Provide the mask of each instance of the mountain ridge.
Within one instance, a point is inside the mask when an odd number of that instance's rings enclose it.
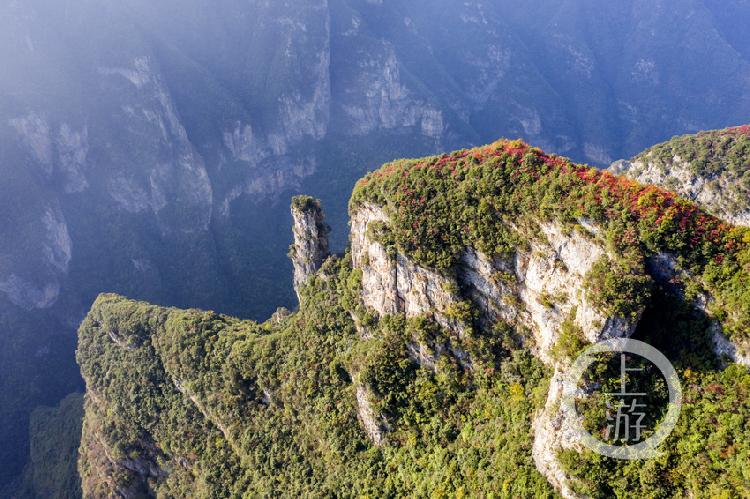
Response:
[[[602,496],[618,491],[712,494],[721,490],[748,491],[741,478],[743,457],[750,451],[750,436],[742,426],[750,412],[750,398],[739,388],[750,382],[746,367],[732,362],[716,344],[716,334],[746,354],[750,299],[740,291],[750,260],[750,233],[703,212],[696,205],[665,190],[574,163],[516,141],[500,141],[487,146],[444,155],[389,163],[359,181],[351,197],[351,249],[320,262],[315,241],[294,240],[300,308],[260,324],[208,312],[166,309],[109,295],[100,296],[80,329],[78,359],[88,386],[80,467],[85,495],[180,494],[187,490],[197,495],[340,493],[345,489],[377,495],[407,492],[455,494]],[[595,460],[567,438],[558,408],[560,375],[579,349],[602,338],[632,336],[649,340],[669,354],[688,383],[687,392],[695,403],[665,448],[670,457],[636,469],[612,460]],[[320,225],[320,205],[300,197],[291,206],[307,216],[298,216],[295,231]],[[723,463],[696,476],[686,469],[720,452]],[[705,431],[717,411],[735,410],[738,418],[722,419],[725,431]],[[650,474],[653,468],[674,477],[655,486]],[[700,437],[700,447],[680,445],[691,431]]]
[[[0,434],[0,493],[21,475],[29,454],[29,416],[37,405],[54,405],[83,386],[74,361],[75,330],[99,292],[109,291],[165,305],[208,308],[255,319],[267,317],[278,304],[293,306],[292,265],[283,255],[291,240],[286,199],[302,191],[316,195],[327,207],[332,249],[344,248],[348,193],[361,174],[394,157],[424,155],[490,141],[501,134],[516,136],[562,154],[603,166],[676,133],[716,127],[743,119],[750,114],[748,34],[735,26],[748,12],[741,0],[638,0],[605,4],[536,0],[524,3],[447,0],[437,9],[434,1],[294,0],[279,2],[233,0],[97,1],[27,0],[0,4],[0,147],[2,151],[0,205],[6,221],[0,229],[0,415],[5,422]],[[29,357],[50,368],[37,369]]]

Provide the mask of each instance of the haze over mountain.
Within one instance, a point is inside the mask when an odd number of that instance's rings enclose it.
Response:
[[[263,320],[279,305],[294,306],[290,264],[284,255],[291,239],[288,197],[302,191],[321,197],[327,209],[334,249],[346,244],[346,207],[354,180],[385,161],[488,142],[502,136],[524,138],[551,151],[602,166],[675,135],[743,123],[750,113],[750,33],[744,27],[750,19],[750,5],[745,1],[682,0],[613,2],[536,0],[528,2],[341,0],[278,1],[6,0],[0,3],[0,350],[0,493],[16,486],[29,453],[29,414],[39,405],[55,405],[68,394],[83,388],[74,360],[75,330],[99,292],[110,291],[164,305],[210,309]]]

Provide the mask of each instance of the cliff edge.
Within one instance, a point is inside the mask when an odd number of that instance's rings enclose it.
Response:
[[[500,141],[487,146],[434,157],[393,162],[361,179],[352,193],[350,246],[343,255],[328,255],[326,228],[318,201],[305,197],[293,201],[295,284],[301,307],[260,324],[209,312],[165,309],[111,295],[100,296],[80,329],[78,357],[87,386],[84,432],[79,465],[86,497],[293,495],[462,495],[598,497],[621,493],[708,495],[728,490],[741,495],[749,491],[743,472],[750,446],[750,376],[744,363],[750,332],[750,232],[704,212],[699,206],[668,191],[580,165],[516,141]],[[559,409],[564,370],[587,344],[614,337],[634,337],[652,344],[667,355],[681,375],[690,405],[659,457],[636,466],[592,455],[570,436],[569,423]],[[595,403],[616,378],[604,368],[602,382],[583,386],[582,410],[596,419]],[[664,387],[651,378],[656,400]],[[696,463],[709,463],[701,473],[695,473]]]

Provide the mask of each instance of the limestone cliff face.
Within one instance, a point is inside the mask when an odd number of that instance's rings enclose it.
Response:
[[[294,268],[294,287],[299,299],[300,295],[300,288],[309,277],[317,271],[329,255],[328,236],[330,229],[325,222],[323,212],[318,201],[306,196],[299,196],[294,198],[291,209],[293,220],[293,227],[294,241],[290,250],[290,255]]]
[[[374,445],[381,446],[386,442],[386,435],[390,427],[382,414],[377,413],[373,407],[371,390],[363,384],[358,384],[356,388],[356,399],[358,410],[358,417],[363,429]]]
[[[453,317],[452,308],[468,300],[477,306],[484,324],[488,325],[500,320],[523,326],[533,333],[535,350],[540,358],[550,365],[554,363],[551,353],[564,321],[570,319],[579,327],[589,342],[630,334],[635,325],[622,319],[605,316],[593,306],[584,286],[586,276],[596,262],[607,255],[603,242],[582,226],[568,233],[558,224],[542,223],[537,226],[540,236],[527,248],[521,248],[505,258],[491,258],[472,248],[465,249],[454,273],[447,275],[420,266],[406,255],[388,250],[373,235],[373,227],[388,222],[388,217],[383,208],[369,204],[353,214],[351,235],[353,266],[363,271],[363,304],[380,315],[402,313],[409,317],[427,314],[433,316],[440,325],[456,334],[462,334],[465,325]]]
[[[382,207],[367,203],[352,214],[351,235],[353,266],[362,271],[362,298],[366,307],[381,315],[402,313],[409,317],[428,315],[453,335],[461,336],[469,326],[451,313],[457,306],[468,301],[479,312],[480,326],[488,328],[499,320],[530,331],[532,340],[531,348],[542,361],[554,370],[545,407],[535,416],[533,456],[537,469],[566,497],[575,497],[568,478],[557,460],[557,451],[576,447],[569,422],[559,408],[563,387],[563,371],[569,360],[554,356],[553,350],[561,335],[566,321],[579,328],[586,341],[593,343],[610,338],[631,336],[638,321],[606,316],[594,307],[584,284],[587,275],[599,259],[608,257],[604,242],[597,238],[597,229],[585,221],[572,230],[555,223],[539,223],[535,229],[538,235],[528,248],[518,248],[514,253],[503,258],[491,258],[472,248],[466,248],[454,270],[448,275],[420,266],[407,256],[385,247],[375,236],[378,228],[388,224],[389,217]],[[368,414],[367,430],[373,442],[380,444],[387,429],[376,424],[377,419],[364,396],[359,397],[360,414]],[[411,348],[413,358],[424,367],[434,368],[436,357],[442,351],[415,342]],[[441,350],[455,354],[463,366],[471,368],[471,360],[448,346]]]
[[[377,223],[387,223],[389,218],[382,208],[374,205],[368,205],[351,216],[351,238],[353,266],[362,271],[362,297],[364,305],[380,315],[403,313],[410,317],[426,314],[433,316],[440,325],[455,333],[460,334],[462,329],[460,322],[450,319],[447,314],[448,308],[461,301],[451,289],[455,284],[453,280],[432,270],[421,267],[407,256],[399,253],[392,253],[373,237],[372,233]]]

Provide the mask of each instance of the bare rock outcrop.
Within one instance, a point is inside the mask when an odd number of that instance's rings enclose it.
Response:
[[[364,305],[380,315],[403,313],[408,317],[431,315],[439,325],[454,334],[463,334],[466,325],[459,320],[452,317],[451,310],[462,301],[456,292],[457,288],[455,279],[419,265],[412,259],[400,253],[391,251],[373,237],[372,232],[379,223],[387,224],[389,218],[382,208],[372,205],[367,205],[352,215],[351,230],[352,256],[354,268],[362,270],[362,296]]]
[[[715,353],[721,357],[725,356],[730,360],[735,363],[750,367],[750,353],[746,353],[750,350],[750,346],[740,347],[725,336],[719,323],[714,323],[711,332],[712,336],[711,338]]]
[[[324,215],[318,200],[308,196],[296,196],[293,200],[291,208],[293,220],[293,227],[294,241],[290,249],[290,255],[294,269],[294,288],[299,298],[301,285],[319,269],[322,264],[329,256],[328,236],[330,229],[324,219]]]
[[[605,316],[592,305],[584,285],[585,277],[599,259],[606,255],[604,244],[582,228],[569,233],[557,224],[545,223],[539,225],[540,237],[527,249],[520,249],[504,258],[491,258],[471,248],[465,248],[453,273],[448,274],[422,267],[410,258],[393,249],[389,250],[373,237],[373,229],[380,224],[388,224],[388,217],[382,208],[369,204],[352,214],[352,231],[351,236],[353,265],[363,272],[363,303],[379,315],[403,313],[408,317],[431,314],[439,324],[452,333],[461,334],[467,325],[453,317],[452,309],[469,299],[481,314],[480,318],[486,326],[499,320],[524,326],[534,334],[536,354],[547,364],[553,364],[550,352],[556,341],[563,323],[571,317],[589,342],[631,333],[635,325],[619,318]]]
[[[379,446],[385,443],[386,435],[390,428],[386,420],[373,406],[373,395],[371,390],[364,385],[360,384],[356,389],[357,412],[359,420],[368,436],[375,445]]]

